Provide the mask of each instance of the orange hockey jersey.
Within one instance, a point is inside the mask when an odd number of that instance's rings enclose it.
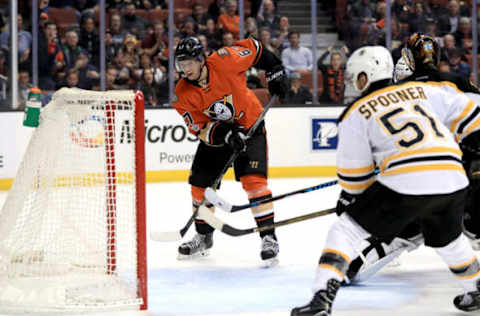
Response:
[[[246,86],[246,71],[258,62],[262,52],[262,46],[254,39],[244,39],[236,42],[234,47],[224,47],[207,57],[206,64],[208,71],[207,84],[203,87],[189,82],[184,78],[180,79],[176,86],[173,106],[184,119],[190,131],[206,143],[210,144],[209,130],[212,122],[223,121],[236,124],[246,129],[250,128],[263,110],[261,103],[252,91]]]

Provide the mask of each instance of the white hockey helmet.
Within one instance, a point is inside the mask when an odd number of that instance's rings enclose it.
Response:
[[[358,49],[350,56],[347,62],[345,74],[346,85],[353,85],[354,90],[361,93],[368,89],[371,83],[386,79],[392,79],[393,73],[393,61],[390,53],[384,46],[366,46]],[[362,72],[367,76],[367,84],[360,90],[357,85],[357,79]]]
[[[395,65],[393,81],[396,82],[400,81],[409,76],[413,74],[413,72],[410,68],[405,60],[403,55],[402,55]]]

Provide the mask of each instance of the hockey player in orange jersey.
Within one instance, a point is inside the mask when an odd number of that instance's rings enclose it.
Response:
[[[200,140],[191,169],[189,180],[194,210],[203,199],[205,188],[212,186],[229,159],[235,151],[240,153],[233,165],[237,182],[241,181],[242,186],[251,202],[270,197],[271,193],[267,181],[268,160],[266,131],[263,121],[248,140],[245,136],[249,128],[253,125],[263,110],[260,102],[253,92],[247,88],[245,72],[253,66],[266,70],[269,92],[283,98],[287,89],[285,74],[281,61],[267,50],[263,50],[260,42],[252,38],[238,41],[233,47],[223,47],[208,57],[204,54],[200,41],[194,37],[187,37],[179,43],[175,52],[175,64],[182,76],[176,86],[173,106],[183,118],[190,132],[197,136]],[[179,250],[179,259],[208,255],[209,250],[213,244],[213,228],[197,216],[195,221],[196,233],[193,239],[180,245]],[[276,264],[279,248],[274,229],[261,232],[261,257],[268,266]],[[252,213],[259,227],[272,224],[275,220],[272,203],[252,208]]]

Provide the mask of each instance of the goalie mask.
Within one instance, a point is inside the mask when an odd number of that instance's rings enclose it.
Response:
[[[440,48],[437,42],[433,37],[419,33],[414,33],[409,39],[407,44],[407,48],[402,48],[402,55],[405,61],[412,72],[424,66],[429,65],[433,66],[438,67],[440,60]]]
[[[414,73],[412,71],[405,60],[405,59],[402,55],[401,57],[397,62],[395,66],[394,72],[394,76],[393,78],[394,82],[398,82],[408,77]]]
[[[386,79],[392,79],[393,73],[393,61],[390,53],[384,46],[366,46],[358,49],[351,55],[347,62],[346,67],[345,76],[346,86],[357,92],[362,93],[368,89],[372,83]],[[360,89],[357,84],[357,80],[362,73],[366,75],[367,81],[364,87]]]

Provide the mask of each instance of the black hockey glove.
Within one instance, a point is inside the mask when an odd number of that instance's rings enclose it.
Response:
[[[354,195],[350,194],[343,190],[342,190],[336,205],[336,211],[337,215],[341,215],[342,213],[347,211],[356,202],[358,195]]]
[[[462,140],[460,144],[460,147],[464,155],[465,157],[465,155],[470,158],[476,158],[480,157],[480,130],[469,135]]]
[[[480,181],[480,159],[476,159],[471,161],[469,170],[468,171],[468,176],[471,182],[476,181]]]
[[[231,130],[226,134],[225,139],[225,143],[229,145],[235,152],[241,152],[246,150],[246,140],[247,138],[242,129],[236,126],[233,126]]]
[[[271,95],[276,95],[280,98],[284,100],[286,93],[289,89],[285,72],[284,67],[280,65],[273,67],[271,71],[266,72],[266,78],[268,85],[268,89]]]

